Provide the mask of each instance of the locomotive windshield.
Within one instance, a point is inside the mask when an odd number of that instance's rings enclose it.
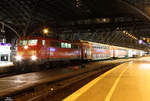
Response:
[[[37,45],[38,40],[37,39],[34,39],[30,40],[20,40],[19,45],[21,46],[32,45],[30,46],[34,45]]]
[[[28,45],[37,45],[37,40],[35,39],[31,40],[29,40],[28,43]]]
[[[20,46],[24,46],[27,45],[27,40],[20,40],[19,44]]]

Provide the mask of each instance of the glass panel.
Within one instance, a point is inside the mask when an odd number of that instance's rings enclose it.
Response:
[[[37,39],[32,39],[34,40],[29,40],[28,43],[28,45],[37,45]]]
[[[68,44],[69,43],[65,43],[65,48],[67,48]]]
[[[68,44],[68,48],[71,48],[71,44]]]
[[[27,45],[27,40],[20,40],[19,43],[20,46],[24,46]]]
[[[61,48],[66,48],[65,43],[62,42],[61,44]]]
[[[42,40],[42,45],[45,46],[45,40]]]

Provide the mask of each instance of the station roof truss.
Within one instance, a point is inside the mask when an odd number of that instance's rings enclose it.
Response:
[[[93,33],[101,33],[102,36],[106,35],[108,40],[106,41],[104,42],[110,43],[114,42],[113,44],[117,44],[113,40],[116,40],[116,35],[121,35],[119,34],[113,34],[119,31],[115,29],[119,28],[121,31],[126,30],[131,33],[132,31],[133,36],[137,37],[139,39],[142,37],[150,37],[150,14],[149,10],[150,0],[1,0],[0,3],[0,23],[5,25],[9,31],[10,28],[8,27],[10,27],[16,31],[19,35],[19,36],[28,35],[35,33],[39,31],[44,27],[50,27],[52,32],[56,33],[57,34],[53,36],[58,36],[58,32],[59,33],[71,33],[73,38],[75,33],[92,33],[94,34],[90,36],[92,36],[96,35]],[[122,40],[132,40],[132,38],[128,37],[123,37],[126,38]],[[104,34],[104,31],[108,32],[110,34]],[[12,34],[14,32],[8,31]],[[98,41],[101,41],[105,38],[103,36],[103,39]],[[66,36],[69,34],[66,34],[65,38]],[[109,40],[110,38],[112,41]],[[88,36],[87,39],[89,39]],[[99,35],[101,34],[96,34]]]

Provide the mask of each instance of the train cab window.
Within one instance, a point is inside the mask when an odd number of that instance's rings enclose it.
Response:
[[[31,46],[33,45],[37,45],[38,40],[37,39],[33,39],[28,41],[28,45],[32,45]]]
[[[65,48],[68,48],[68,43],[65,43]]]
[[[46,45],[45,40],[42,40],[42,45],[45,46]]]
[[[26,41],[28,40],[20,40],[19,43],[20,46],[26,46],[28,42]]]

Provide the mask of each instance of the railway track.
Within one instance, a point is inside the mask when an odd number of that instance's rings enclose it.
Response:
[[[26,89],[19,91],[18,91],[14,93],[10,93],[4,96],[4,94],[0,99],[0,101],[6,99],[6,97],[10,97],[16,101],[41,101],[41,99],[45,99],[45,98],[47,99],[48,96],[52,96],[54,94],[58,91],[61,91],[61,89],[64,89],[69,86],[76,83],[77,82],[79,82],[87,78],[89,78],[95,75],[99,74],[99,75],[109,69],[110,69],[115,66],[123,62],[125,62],[128,60],[124,61],[119,61],[115,60],[115,61],[96,62],[90,63],[86,66],[84,66],[84,65],[79,68],[73,68],[67,76],[62,76],[64,77],[59,78],[59,76],[55,79],[51,81],[47,81],[39,82],[35,85],[26,88]],[[65,74],[69,71],[63,71]],[[94,68],[90,67],[93,66]],[[93,79],[88,79],[90,80],[94,79],[92,78]],[[43,74],[45,74],[44,72]]]
[[[39,94],[39,95],[29,99],[26,101],[60,101],[67,96],[76,90],[81,87],[85,84],[99,75],[112,68],[120,64],[119,62],[118,64],[114,64],[110,65],[109,66],[105,68],[97,69],[87,72],[84,73],[76,76],[61,80],[54,83],[51,83],[48,88],[50,90],[48,90],[44,93],[43,94],[41,90],[40,89],[41,94]],[[77,81],[78,83],[82,81],[82,85],[81,83],[78,87],[72,88],[70,88],[75,86],[73,85],[77,85]],[[70,89],[74,89],[70,91],[69,91],[68,88]],[[67,93],[63,91],[66,91],[67,89]]]
[[[10,82],[15,82],[15,79],[15,78],[19,79],[20,76],[23,82],[29,82],[32,81],[32,77],[31,73],[32,74],[34,75],[32,76],[39,75],[39,76],[46,75],[40,78],[43,78],[41,79],[38,77],[40,81],[36,80],[38,81],[31,82],[27,87],[26,83],[25,84],[25,85],[20,88],[22,89],[17,89],[16,91],[12,90],[13,91],[7,91],[9,92],[8,94],[6,90],[3,94],[0,90],[0,101],[2,101],[8,97],[14,99],[13,101],[41,101],[41,99],[46,99],[42,101],[48,101],[47,98],[50,96],[52,96],[51,97],[60,93],[56,93],[63,91],[60,89],[66,90],[67,87],[71,88],[70,84],[71,85],[76,85],[76,82],[79,82],[88,79],[87,82],[79,86],[80,87],[82,86],[91,80],[108,70],[122,63],[130,61],[135,59],[120,59],[118,60],[109,61],[94,62],[90,62],[87,64],[83,64],[79,66],[73,66],[65,68],[55,68],[51,70],[47,71],[29,73],[25,74],[21,74],[19,75],[6,77],[6,79],[4,79],[6,75],[2,75],[2,78],[1,76],[0,80],[4,81],[8,79],[8,81],[10,80],[14,80]],[[58,71],[58,70],[62,72],[61,76]],[[16,88],[14,86],[13,89],[14,89],[18,88],[16,85]],[[24,81],[25,79],[30,80],[28,81]],[[68,94],[64,95],[67,96]],[[69,95],[71,93],[70,91]],[[64,98],[64,96],[61,97]],[[53,101],[58,101],[56,100],[55,100]],[[58,69],[63,69],[61,70]],[[50,74],[53,73],[52,75]],[[31,81],[30,79],[31,77]],[[77,90],[76,88],[75,90]]]
[[[22,74],[27,73],[36,72],[40,71],[49,70],[55,68],[60,68],[58,67],[64,68],[73,66],[77,66],[84,67],[84,65],[89,63],[93,63],[93,61],[86,61],[87,62],[72,62],[65,64],[67,63],[64,64],[52,66],[52,67],[44,69],[42,68],[35,70],[37,69],[32,69],[32,67],[34,66],[30,65],[29,66],[30,69],[23,68],[20,66],[18,67],[12,66],[1,68],[0,69],[0,78],[10,76]],[[105,60],[106,61],[101,61],[102,65],[103,64],[111,61],[113,60]],[[41,64],[41,67],[45,67],[44,63],[42,66]],[[114,60],[113,61],[117,61],[118,60]],[[96,61],[94,61],[94,62],[98,62]]]

